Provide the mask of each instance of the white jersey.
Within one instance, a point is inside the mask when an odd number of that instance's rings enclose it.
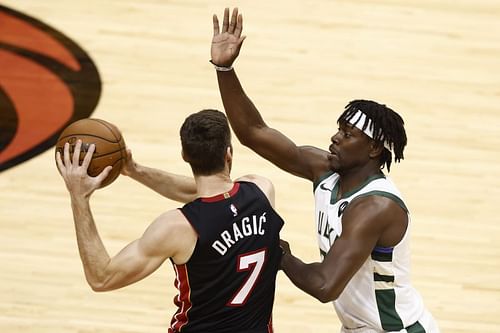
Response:
[[[339,318],[343,325],[343,332],[406,332],[410,333],[425,332],[439,332],[437,327],[432,317],[426,309],[420,296],[410,283],[410,272],[409,225],[401,241],[396,246],[388,248],[376,246],[361,267],[354,275],[338,298],[333,303]],[[381,173],[370,178],[358,188],[344,195],[337,201],[339,175],[335,173],[328,173],[314,185],[315,205],[315,215],[320,252],[323,259],[333,245],[335,241],[342,233],[342,216],[345,209],[352,200],[361,196],[376,195],[387,197],[393,200],[407,212],[409,221],[409,214],[399,192],[391,180]]]

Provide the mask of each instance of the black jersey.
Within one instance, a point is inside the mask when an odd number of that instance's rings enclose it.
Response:
[[[211,198],[200,198],[183,206],[181,210],[199,236],[192,255],[186,264],[173,266],[176,272],[175,286],[180,292],[174,299],[178,309],[171,322],[169,333],[183,332],[210,333],[257,333],[272,332],[271,320],[276,277],[281,257],[281,250],[279,246],[279,233],[283,225],[283,220],[271,206],[266,196],[253,182],[237,182],[229,192]]]

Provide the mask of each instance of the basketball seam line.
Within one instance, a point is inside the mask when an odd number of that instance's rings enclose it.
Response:
[[[79,133],[75,133],[77,134],[73,134],[69,135],[59,138],[58,142],[69,137],[82,135],[84,136],[93,137],[101,139],[110,143],[117,143],[121,146],[119,142],[109,140],[100,136],[91,134]],[[121,147],[120,150],[122,149]],[[116,137],[115,138],[116,140]]]
[[[110,152],[100,155],[93,155],[92,159],[97,158],[98,158],[110,155],[115,153],[120,152],[120,156],[121,156],[119,160],[123,159],[123,157],[121,153],[123,150],[123,148],[121,148],[118,150]]]
[[[117,131],[120,133],[120,137],[118,138],[115,136],[112,128],[110,128],[106,122],[96,118],[90,118],[88,119],[92,119],[102,124],[110,130],[110,131],[117,141],[117,142],[120,147],[120,154],[122,159],[126,157],[124,155],[121,151],[125,149],[125,147],[122,147],[121,143],[123,136],[119,129],[117,127]]]

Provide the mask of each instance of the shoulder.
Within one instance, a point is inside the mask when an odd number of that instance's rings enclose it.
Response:
[[[376,195],[371,195],[367,196],[362,196],[352,200],[346,209],[343,215],[343,227],[362,228],[366,228],[372,231],[378,230],[382,231],[394,222],[403,218],[406,219],[406,212],[395,201],[388,197]]]
[[[152,222],[146,230],[142,238],[144,240],[143,244],[150,248],[150,251],[155,252],[159,255],[166,251],[171,257],[184,253],[191,248],[193,243],[196,243],[197,235],[189,222],[179,209],[174,209],[161,214]]]
[[[176,237],[180,235],[196,233],[190,222],[180,209],[172,209],[158,216],[155,220],[151,225],[159,234],[168,234],[171,239],[172,236]]]
[[[255,184],[260,187],[265,188],[273,187],[273,184],[270,179],[267,178],[259,175],[253,174],[249,174],[238,178],[234,181],[242,181],[251,182]]]
[[[253,174],[249,174],[241,177],[235,180],[236,181],[244,181],[254,183],[266,196],[271,203],[271,204],[274,208],[274,200],[275,192],[273,183],[268,178],[258,175]]]
[[[167,211],[158,216],[155,220],[151,225],[159,229],[181,228],[185,225],[189,225],[187,220],[179,209],[173,209],[168,211]]]

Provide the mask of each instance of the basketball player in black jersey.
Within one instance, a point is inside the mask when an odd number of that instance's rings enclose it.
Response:
[[[272,332],[271,316],[274,298],[275,282],[281,256],[278,237],[284,221],[274,210],[274,189],[270,180],[257,176],[245,176],[233,182],[230,177],[232,161],[232,150],[229,125],[224,114],[215,110],[204,110],[188,116],[181,128],[182,157],[192,168],[195,184],[191,179],[140,166],[130,159],[122,172],[167,196],[180,201],[196,198],[179,209],[168,211],[160,215],[146,230],[142,236],[125,247],[114,257],[109,256],[97,231],[89,204],[90,197],[110,171],[110,166],[96,177],[87,176],[87,169],[95,147],[91,146],[82,163],[78,161],[82,142],[77,143],[72,157],[66,144],[63,155],[57,154],[58,167],[70,194],[79,250],[88,284],[96,291],[107,291],[123,287],[141,280],[156,270],[166,259],[170,259],[176,274],[175,286],[180,290],[174,301],[178,308],[172,319],[168,332],[238,333],[257,333]],[[172,180],[176,189],[182,182],[186,189],[183,194],[175,195],[164,187],[152,184],[160,179]]]

